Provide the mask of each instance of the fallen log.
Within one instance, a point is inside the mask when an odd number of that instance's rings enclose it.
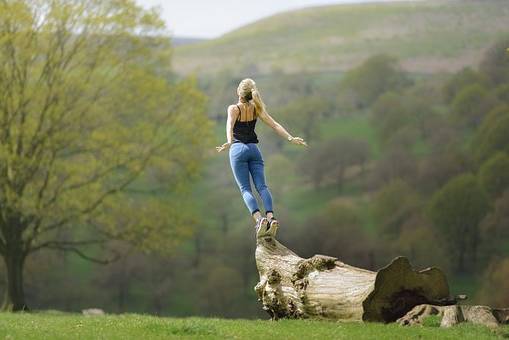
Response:
[[[390,264],[376,272],[348,265],[333,257],[322,255],[316,255],[308,259],[301,258],[274,238],[265,237],[257,239],[257,246],[255,254],[260,280],[255,289],[264,310],[275,320],[282,318],[320,318],[350,321],[361,321],[394,322],[400,319],[400,324],[409,324],[417,323],[418,317],[409,316],[406,323],[402,319],[417,306],[432,306],[443,313],[448,310],[449,318],[464,318],[467,313],[453,315],[449,307],[456,308],[457,300],[450,296],[448,283],[445,275],[440,269],[432,267],[417,271],[412,268],[407,258],[398,256]],[[493,319],[480,312],[475,317],[472,311],[472,317],[466,317],[469,321],[476,320],[489,320],[484,323],[492,325]]]
[[[509,308],[492,308],[488,306],[457,305],[447,306],[436,306],[425,304],[416,306],[404,316],[396,321],[401,325],[409,325],[422,324],[426,317],[434,315],[441,317],[441,327],[450,327],[462,322],[470,322],[476,324],[481,324],[491,328],[495,328],[502,324],[509,324]]]

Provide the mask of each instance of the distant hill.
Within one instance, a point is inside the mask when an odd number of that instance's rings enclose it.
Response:
[[[269,17],[226,34],[218,38],[176,48],[173,64],[178,73],[185,74],[196,71],[202,74],[211,74],[227,68],[231,71],[250,74],[267,74],[277,70],[288,73],[307,72],[339,71],[349,69],[375,53],[387,53],[398,56],[407,70],[421,72],[454,71],[466,65],[476,65],[485,49],[497,39],[509,33],[509,0],[436,0],[430,1],[358,4],[326,6],[316,7],[282,13]]]
[[[173,37],[171,38],[173,46],[180,46],[192,44],[202,42],[208,40],[206,39],[197,38],[189,37]]]

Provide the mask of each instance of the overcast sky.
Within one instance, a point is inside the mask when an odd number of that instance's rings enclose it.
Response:
[[[267,16],[283,11],[306,7],[330,4],[386,1],[388,0],[249,0],[245,1],[237,0],[135,0],[144,7],[162,6],[162,15],[172,35],[180,37],[189,37],[212,38],[217,37],[229,31]]]

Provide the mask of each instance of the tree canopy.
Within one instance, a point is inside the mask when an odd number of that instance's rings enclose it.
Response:
[[[93,244],[102,244],[111,239],[127,240],[144,249],[170,249],[173,243],[190,232],[189,226],[192,220],[185,216],[182,200],[177,198],[188,180],[197,174],[202,157],[201,147],[207,136],[208,121],[204,114],[204,99],[192,80],[178,82],[171,77],[170,66],[171,47],[162,21],[154,10],[144,10],[132,1],[26,1],[2,1],[0,5],[0,253],[5,259],[9,274],[9,291],[15,308],[22,308],[20,281],[22,264],[26,255],[43,248],[69,250],[90,259],[80,247]],[[62,231],[69,228],[88,229],[78,235],[94,235],[83,239],[71,239]]]
[[[377,55],[367,59],[364,63],[357,67],[346,73],[342,83],[343,88],[347,90],[352,91],[357,99],[358,106],[363,107],[369,106],[382,94],[389,91],[396,91],[412,83],[404,71],[400,69],[397,60],[393,57],[386,55]]]
[[[439,232],[442,233],[449,244],[451,253],[453,254],[457,272],[462,272],[466,270],[465,265],[467,257],[475,259],[477,248],[479,241],[479,223],[488,211],[489,202],[487,196],[479,184],[475,176],[471,174],[463,174],[453,178],[441,189],[434,194],[430,201],[429,214]]]

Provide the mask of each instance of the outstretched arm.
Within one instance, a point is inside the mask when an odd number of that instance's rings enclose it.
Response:
[[[221,145],[216,147],[216,151],[220,152],[226,149],[231,145],[233,138],[233,127],[234,123],[238,116],[239,112],[237,112],[236,107],[235,105],[230,105],[228,108],[227,112],[228,116],[227,115],[226,130],[226,134],[227,142]]]
[[[269,126],[275,130],[277,134],[281,136],[294,144],[307,146],[307,144],[302,138],[298,137],[293,137],[283,126],[270,116],[270,114],[265,111],[262,111],[259,115],[259,116],[262,120],[264,122]]]

